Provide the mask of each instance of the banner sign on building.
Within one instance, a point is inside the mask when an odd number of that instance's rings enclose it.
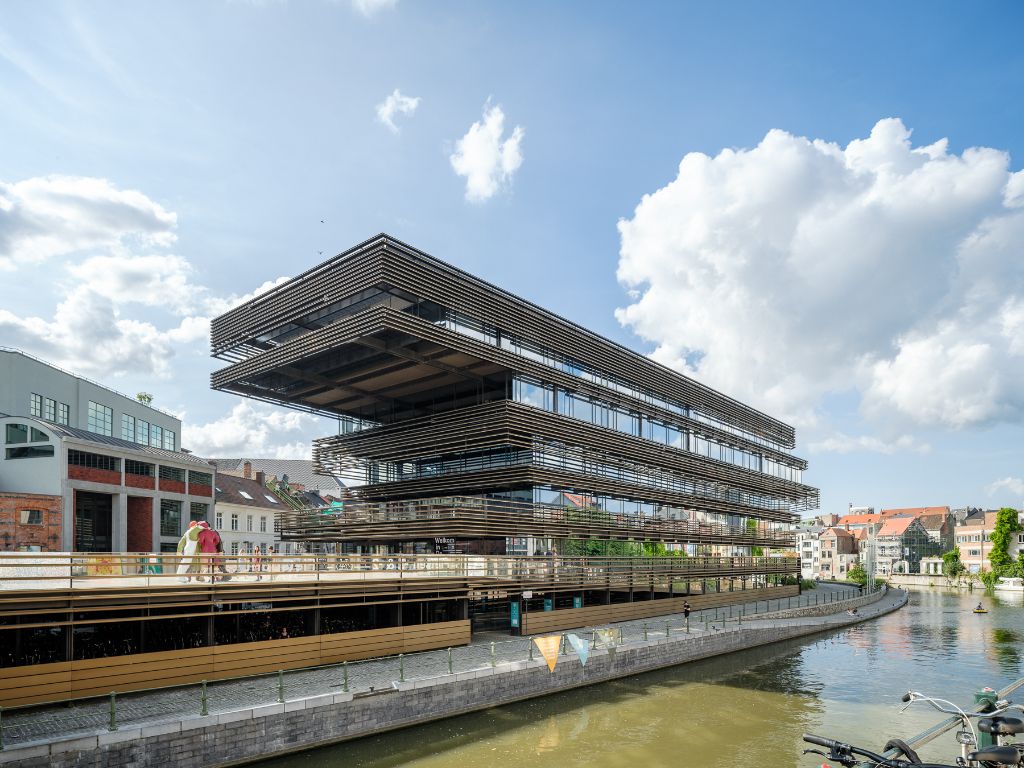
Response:
[[[454,537],[434,537],[434,550],[435,554],[454,554],[456,553]]]
[[[541,653],[547,664],[549,671],[553,673],[557,664],[559,650],[561,639],[561,635],[549,635],[540,637],[534,638],[534,642]]]

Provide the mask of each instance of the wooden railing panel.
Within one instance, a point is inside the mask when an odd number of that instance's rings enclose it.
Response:
[[[0,669],[0,706],[8,707],[108,694],[112,691],[123,693],[145,689],[272,672],[375,657],[468,644],[470,637],[470,624],[468,619],[450,622],[283,639],[192,649]]]
[[[798,594],[799,588],[794,585],[751,590],[746,590],[655,600],[647,600],[629,603],[590,606],[574,609],[563,609],[554,611],[525,613],[522,620],[522,630],[524,634],[538,634],[566,629],[640,619],[683,612],[683,602],[689,602],[692,610],[725,606],[754,601],[784,598]]]

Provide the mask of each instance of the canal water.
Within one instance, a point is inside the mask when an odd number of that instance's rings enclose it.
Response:
[[[901,714],[900,697],[910,688],[962,704],[972,701],[973,691],[986,685],[999,688],[1024,675],[1024,610],[1020,601],[980,593],[913,591],[908,607],[880,619],[807,640],[783,643],[624,679],[261,763],[264,768],[448,768],[528,768],[704,766],[819,766],[823,759],[802,755],[801,733],[812,732],[877,750],[890,737],[914,735],[945,717],[919,703]],[[922,758],[951,762],[958,749],[951,732],[921,751]],[[971,610],[980,599],[991,612],[976,616]]]

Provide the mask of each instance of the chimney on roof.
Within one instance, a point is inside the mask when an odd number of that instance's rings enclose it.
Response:
[[[255,474],[255,478],[256,482],[262,486],[266,484],[266,475],[264,471],[257,471]]]
[[[243,477],[246,479],[252,479],[252,466],[251,462],[247,461],[243,465]]]

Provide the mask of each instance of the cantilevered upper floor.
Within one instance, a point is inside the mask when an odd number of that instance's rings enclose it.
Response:
[[[641,417],[693,431],[756,453],[776,453],[794,447],[793,428],[580,326],[387,236],[382,233],[213,320],[211,333],[212,355],[231,364],[211,376],[214,388],[329,415],[341,415],[376,425],[511,397],[514,386],[531,382],[594,404],[612,419]],[[798,471],[805,463],[781,453],[777,458]]]

